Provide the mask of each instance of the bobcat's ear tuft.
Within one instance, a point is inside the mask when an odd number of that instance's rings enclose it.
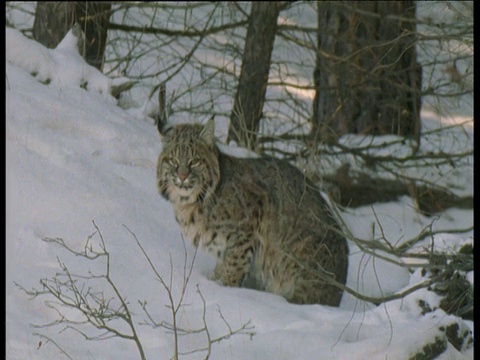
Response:
[[[214,145],[215,139],[214,132],[215,128],[214,117],[212,116],[207,122],[202,130],[200,134],[200,136],[209,146]]]
[[[155,117],[156,126],[160,136],[162,140],[171,128],[168,124],[167,120],[166,97],[166,87],[164,82],[159,85],[158,102],[158,109],[157,113]]]

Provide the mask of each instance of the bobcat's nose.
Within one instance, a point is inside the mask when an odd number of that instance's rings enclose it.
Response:
[[[190,172],[188,168],[189,167],[180,166],[177,171],[177,175],[178,179],[181,183],[182,184],[186,181],[188,177]]]
[[[179,179],[182,183],[187,179],[188,175],[188,173],[178,173],[177,175]]]
[[[189,180],[190,170],[187,163],[183,162],[181,162],[176,170],[177,181],[181,187],[182,186],[188,184]]]

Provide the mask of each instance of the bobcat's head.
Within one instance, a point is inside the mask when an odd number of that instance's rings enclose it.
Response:
[[[220,173],[218,159],[218,151],[214,143],[214,122],[212,118],[206,125],[192,124],[178,125],[162,131],[163,143],[163,150],[159,156],[157,170],[157,183],[160,194],[175,205],[185,205],[203,201],[213,193],[220,179]]]

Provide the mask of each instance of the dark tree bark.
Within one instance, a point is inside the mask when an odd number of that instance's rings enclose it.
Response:
[[[419,114],[421,103],[421,66],[416,61],[415,38],[415,1],[410,1],[318,1],[318,45],[316,66],[314,74],[316,93],[314,100],[312,122],[312,135],[316,140],[330,144],[335,143],[338,137],[346,133],[377,134],[394,134],[416,138],[418,147],[420,128]]]
[[[256,141],[259,124],[262,114],[269,74],[271,55],[273,48],[277,26],[277,19],[280,11],[284,4],[280,2],[253,2],[247,32],[239,82],[232,111],[228,139],[236,141],[240,145],[253,149]]]
[[[75,23],[79,23],[85,35],[85,40],[83,48],[78,50],[88,63],[100,70],[102,69],[105,49],[108,25],[111,7],[111,3],[107,2],[37,2],[33,30],[33,36],[37,41],[50,48],[55,48],[61,41]]]
[[[75,4],[72,2],[37,2],[33,27],[33,37],[39,42],[49,48],[54,48],[59,44],[66,34],[71,28],[74,23],[74,14]]]

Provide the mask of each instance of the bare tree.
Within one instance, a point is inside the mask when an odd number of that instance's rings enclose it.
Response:
[[[57,258],[60,269],[54,276],[40,280],[41,290],[34,289],[28,290],[19,284],[15,283],[22,291],[33,299],[44,298],[44,305],[55,311],[57,319],[45,324],[31,324],[37,330],[34,334],[47,343],[54,345],[65,357],[72,359],[68,352],[52,335],[46,335],[40,330],[48,328],[60,328],[59,332],[70,331],[79,333],[86,341],[102,341],[114,338],[131,341],[135,344],[140,359],[145,360],[146,356],[142,340],[137,331],[133,307],[122,294],[121,290],[111,277],[114,270],[111,265],[112,254],[108,251],[104,238],[94,221],[95,233],[89,236],[82,250],[77,250],[71,247],[61,238],[46,238],[42,241],[58,245],[76,257],[94,263],[104,261],[104,273],[94,274],[90,269],[86,275],[72,272],[67,264]],[[139,247],[155,277],[166,291],[168,307],[172,321],[156,320],[147,308],[147,300],[137,301],[148,318],[140,324],[165,329],[174,336],[173,359],[178,360],[180,355],[202,352],[206,354],[205,359],[209,358],[214,345],[233,336],[240,335],[255,336],[254,327],[249,320],[236,328],[232,328],[218,306],[217,310],[220,319],[228,329],[224,334],[220,334],[215,337],[211,335],[206,318],[206,301],[197,284],[197,293],[203,306],[202,325],[199,329],[184,329],[178,323],[179,311],[185,306],[185,296],[192,272],[196,253],[189,263],[185,242],[184,247],[183,280],[180,284],[180,295],[175,299],[173,282],[174,270],[173,262],[170,257],[170,273],[168,281],[158,271],[137,237],[128,227],[124,226]],[[202,347],[191,350],[183,350],[179,342],[180,336],[203,334],[205,341]]]
[[[420,134],[421,65],[416,61],[415,12],[415,3],[411,1],[393,1],[360,2],[318,2],[318,32],[317,57],[314,78],[316,93],[313,105],[312,135],[321,141],[332,144],[340,136],[346,133],[377,134],[394,134],[414,137],[418,142]]]
[[[46,238],[42,241],[59,245],[75,256],[92,262],[105,260],[105,272],[101,274],[94,274],[90,272],[86,275],[72,272],[67,265],[57,258],[60,269],[53,277],[40,279],[41,290],[34,289],[28,290],[18,284],[17,286],[33,299],[40,297],[46,298],[45,306],[54,310],[58,316],[57,320],[41,325],[32,325],[37,329],[61,327],[61,331],[69,330],[79,333],[87,340],[107,340],[114,337],[134,342],[142,360],[146,359],[145,353],[137,331],[131,310],[131,306],[123,296],[112,278],[111,255],[107,248],[102,234],[96,224],[93,222],[96,232],[89,236],[82,251],[71,248],[62,238]],[[38,333],[34,333],[58,347],[67,357],[71,358],[52,337]],[[78,316],[65,315],[69,310],[73,310]],[[98,285],[99,281],[104,283],[101,289],[96,288],[94,284]],[[94,237],[98,235],[98,241],[95,241]]]
[[[283,4],[279,2],[254,2],[252,4],[242,61],[241,71],[236,93],[232,112],[228,138],[243,146],[253,149],[254,148],[266,94],[270,65],[270,61],[276,34],[278,16]]]

